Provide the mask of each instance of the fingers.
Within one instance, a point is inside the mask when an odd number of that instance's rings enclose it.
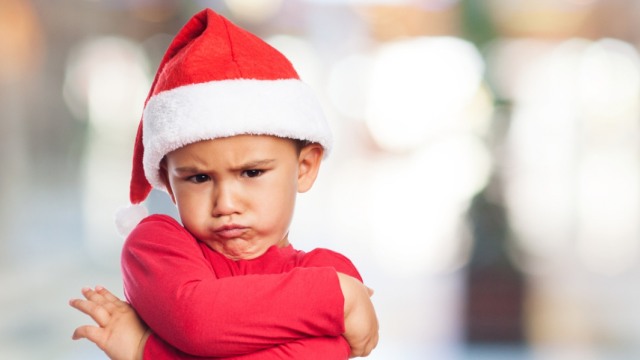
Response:
[[[130,305],[128,303],[123,301],[105,288],[101,286],[96,286],[95,293],[90,295],[94,301],[99,302],[101,305],[106,307],[112,314],[117,309],[122,310]]]
[[[366,287],[370,298],[371,297],[372,297],[374,293],[374,289],[367,287]]]
[[[91,317],[98,325],[84,325],[76,328],[72,335],[72,340],[86,339],[94,343],[112,359],[133,358],[112,355],[121,353],[130,347],[122,350],[122,344],[130,343],[129,338],[133,338],[133,350],[139,346],[135,336],[144,337],[145,327],[141,324],[134,311],[127,303],[122,301],[105,288],[97,285],[95,289],[86,287],[82,289],[83,299],[73,299],[69,301],[70,306]]]
[[[70,301],[70,305],[78,310],[91,317],[99,326],[103,327],[107,325],[109,321],[110,317],[110,313],[102,306],[93,302],[79,299],[75,299]]]
[[[83,294],[86,299],[101,305],[106,305],[112,302],[106,297],[101,293],[98,290],[106,291],[107,290],[99,286],[98,285],[94,291],[93,289],[86,287],[81,290]]]
[[[105,288],[101,286],[96,286],[95,290],[96,290],[97,293],[101,295],[108,301],[116,303],[121,302],[121,300],[110,292]]]
[[[97,344],[102,333],[102,329],[98,327],[94,326],[85,325],[77,328],[72,335],[72,339],[75,340],[85,338]]]
[[[362,284],[366,289],[369,297],[372,297],[374,293],[374,289],[371,288],[363,284]],[[350,277],[352,276],[342,273],[338,272],[338,275],[339,279],[346,277]]]
[[[112,313],[114,312],[120,300],[103,287],[96,287],[96,291],[86,287],[81,290],[86,299],[73,299],[69,301],[69,305],[78,310],[91,317],[99,326],[104,327],[108,324]]]

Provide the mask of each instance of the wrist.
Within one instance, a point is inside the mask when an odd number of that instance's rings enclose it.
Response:
[[[144,351],[147,341],[151,334],[151,332],[149,328],[147,328],[144,333],[138,345],[138,347],[136,355],[135,360],[143,360],[144,356]]]

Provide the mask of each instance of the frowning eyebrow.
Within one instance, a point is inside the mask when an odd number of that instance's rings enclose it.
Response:
[[[272,165],[276,160],[274,159],[262,159],[260,160],[249,161],[247,162],[236,166],[232,166],[229,170],[236,171],[241,171],[243,170],[260,168]],[[174,172],[180,174],[195,174],[200,173],[207,172],[206,166],[203,168],[195,166],[184,166],[182,167],[178,167],[174,169]]]
[[[186,167],[182,167],[176,168],[175,167],[174,172],[180,174],[195,174],[203,172],[203,170],[197,167],[189,166],[184,166]]]
[[[233,170],[242,170],[259,168],[268,166],[272,164],[277,160],[273,159],[263,159],[261,160],[250,161],[236,167],[232,167]]]

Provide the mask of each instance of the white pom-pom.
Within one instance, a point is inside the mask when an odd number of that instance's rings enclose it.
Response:
[[[146,207],[140,204],[136,204],[123,207],[117,210],[115,217],[115,222],[118,233],[123,237],[127,237],[132,230],[146,217],[148,216],[148,212]]]

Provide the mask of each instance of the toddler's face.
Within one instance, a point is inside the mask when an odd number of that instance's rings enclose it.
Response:
[[[166,157],[165,167],[169,193],[176,204],[183,224],[194,236],[215,250],[232,259],[249,259],[261,256],[271,245],[284,246],[288,244],[288,230],[292,218],[297,192],[307,191],[315,180],[323,149],[318,145],[306,146],[299,153],[293,141],[270,136],[240,135],[193,143],[169,153]]]

